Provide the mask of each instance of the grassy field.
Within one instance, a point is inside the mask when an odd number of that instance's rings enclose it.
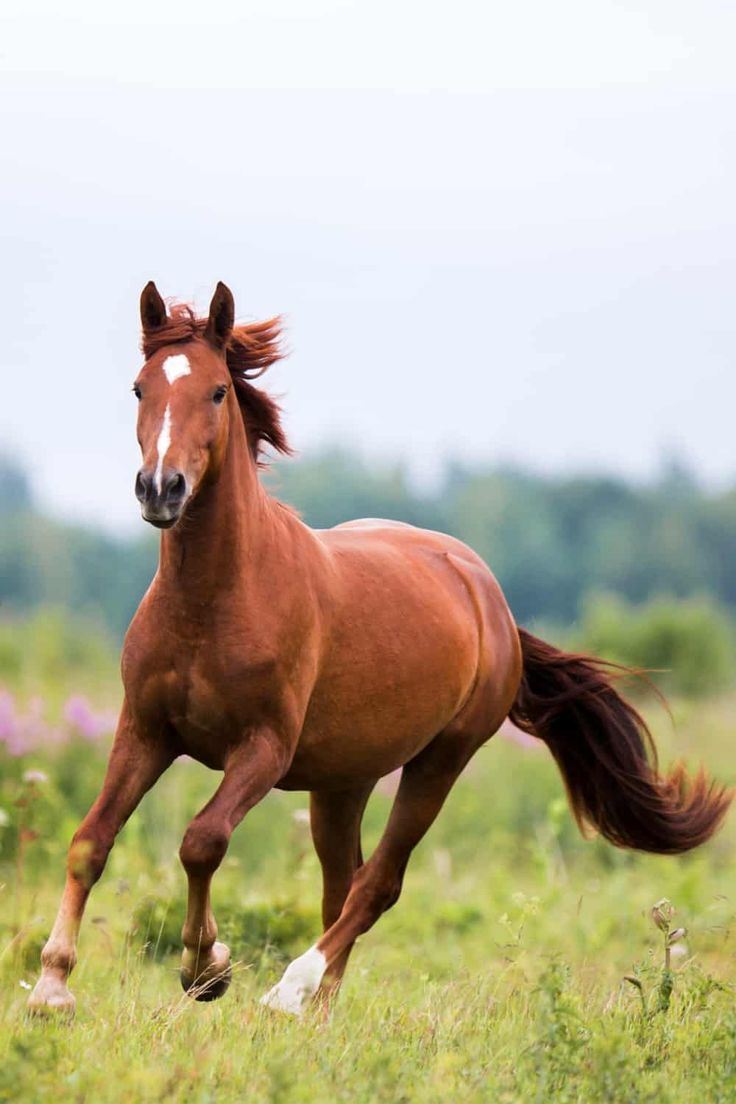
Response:
[[[73,1024],[28,1020],[23,1008],[62,885],[65,843],[101,778],[107,743],[77,703],[61,726],[65,735],[9,755],[0,748],[0,984],[0,1101],[137,1101],[522,1101],[711,1102],[736,1100],[736,1017],[733,956],[736,895],[736,824],[733,817],[716,840],[690,857],[670,859],[624,854],[599,841],[581,841],[566,809],[556,768],[545,749],[527,749],[499,737],[477,755],[411,864],[401,900],[356,947],[339,1001],[329,1019],[315,1011],[298,1022],[260,1009],[257,998],[274,982],[289,957],[305,949],[318,932],[320,877],[302,815],[306,795],[271,794],[238,831],[215,885],[215,911],[238,966],[230,990],[220,1002],[198,1005],[182,995],[178,980],[179,931],[184,915],[184,877],[175,854],[187,820],[211,792],[217,777],[189,761],[177,763],[125,829],[89,905],[72,984],[79,1007]],[[649,710],[665,757],[676,754],[704,761],[723,778],[734,778],[731,738],[736,700],[674,703],[674,726],[656,705]],[[677,907],[674,923],[688,932],[673,950],[674,984],[668,1009],[662,986],[663,944],[649,910],[663,896]],[[369,808],[364,839],[370,849],[389,809],[390,794],[378,791]],[[48,779],[26,775],[40,769]]]

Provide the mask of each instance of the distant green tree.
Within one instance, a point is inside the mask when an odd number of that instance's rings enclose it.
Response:
[[[62,686],[68,694],[69,684],[82,678],[88,683],[95,678],[111,681],[117,678],[118,662],[116,642],[97,624],[85,620],[70,612],[48,607],[39,607],[31,614],[18,619],[7,615],[0,619],[0,685],[37,690],[42,686],[46,693],[55,686]]]
[[[454,534],[475,549],[497,575],[518,621],[544,620],[568,625],[575,621],[588,594],[614,592],[631,604],[641,604],[664,592],[678,599],[707,594],[730,609],[736,609],[736,489],[716,494],[705,493],[682,466],[670,464],[660,482],[640,487],[617,478],[596,476],[546,477],[514,469],[469,468],[451,463],[438,487],[428,493],[416,490],[402,464],[368,462],[349,449],[328,449],[299,459],[280,462],[265,476],[269,490],[298,509],[308,524],[320,529],[359,517],[386,517]],[[119,639],[154,573],[157,556],[157,537],[148,531],[135,539],[114,538],[98,531],[51,520],[35,508],[27,479],[14,463],[0,460],[0,610],[21,611],[47,604],[99,618]]]
[[[94,618],[99,616],[118,638],[124,632],[155,570],[157,551],[157,540],[148,534],[144,539],[120,540],[97,531],[58,522],[33,513],[22,512],[4,517],[0,523],[0,611],[16,612],[42,605],[66,608]]]
[[[266,476],[266,483],[273,494],[296,507],[309,525],[318,528],[328,528],[345,521],[363,517],[376,517],[403,521],[430,528],[441,527],[443,519],[441,503],[436,497],[424,497],[411,489],[404,469],[400,464],[370,465],[356,454],[344,449],[330,449],[302,459],[278,463]]]
[[[650,672],[652,678],[666,688],[691,696],[705,695],[734,684],[736,673],[736,649],[732,622],[709,597],[694,597],[679,600],[663,596],[635,607],[617,595],[596,595],[585,600],[582,616],[573,636],[575,643],[587,651]]]
[[[32,505],[32,496],[29,479],[21,467],[8,457],[0,454],[0,516],[30,509]]]

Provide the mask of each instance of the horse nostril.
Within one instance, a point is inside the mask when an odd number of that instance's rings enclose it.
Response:
[[[141,469],[137,472],[135,483],[135,494],[138,500],[143,502],[149,493],[151,484],[150,476]]]
[[[186,481],[184,476],[181,472],[177,472],[168,479],[165,489],[165,495],[169,498],[176,498],[183,497],[186,490]]]

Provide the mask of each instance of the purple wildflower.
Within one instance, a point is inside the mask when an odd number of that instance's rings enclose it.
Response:
[[[110,711],[96,712],[86,698],[80,695],[74,695],[67,700],[63,712],[64,719],[70,726],[91,743],[96,743],[104,736],[108,735],[114,728],[116,723],[116,715]]]
[[[24,719],[17,710],[14,697],[9,692],[1,692],[0,697],[0,745],[4,745],[8,754],[14,757],[18,757],[27,753],[33,745],[29,729],[24,723]]]
[[[526,733],[514,725],[507,719],[503,724],[499,731],[502,736],[521,747],[529,749],[538,749],[542,747],[542,743],[539,739]]]

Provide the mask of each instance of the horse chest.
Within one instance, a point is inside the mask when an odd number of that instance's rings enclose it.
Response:
[[[184,734],[190,731],[221,732],[227,721],[227,710],[222,694],[218,692],[216,685],[205,679],[187,678],[176,682],[169,696],[169,712],[171,721],[180,733]]]
[[[169,724],[174,730],[186,753],[211,765],[219,765],[220,754],[232,740],[233,721],[229,714],[226,698],[215,680],[202,671],[194,667],[184,672],[171,672],[164,677],[161,697]]]
[[[220,678],[204,664],[195,661],[188,665],[172,665],[158,671],[150,676],[136,703],[146,727],[163,724],[174,733],[183,752],[211,767],[221,768],[228,748],[237,740],[243,729],[242,709],[244,704],[241,696],[237,709],[225,678]]]

